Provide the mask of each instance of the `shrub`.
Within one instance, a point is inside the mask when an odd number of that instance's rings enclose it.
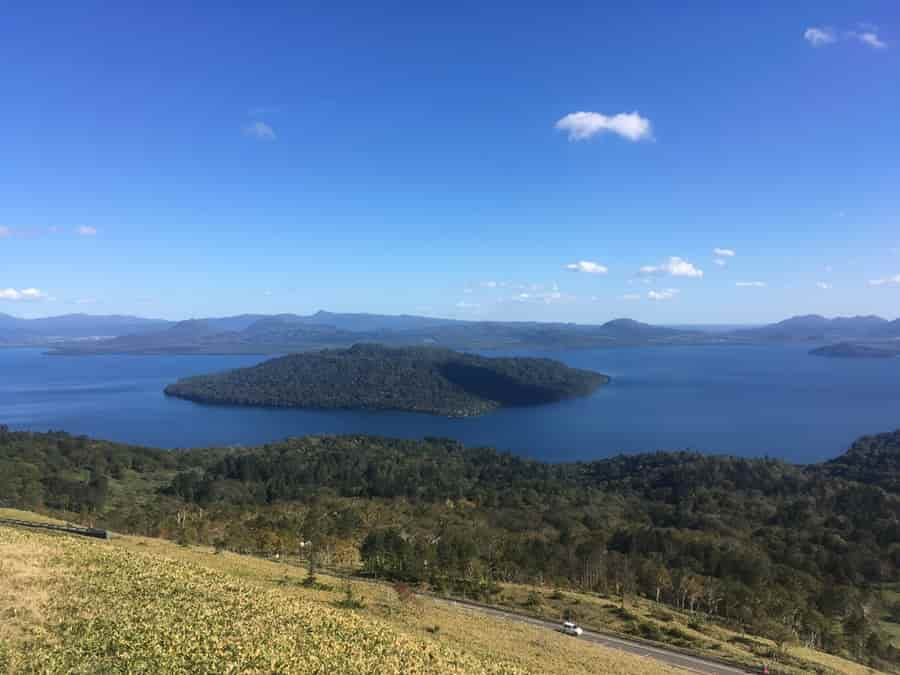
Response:
[[[641,621],[638,627],[641,636],[647,639],[657,641],[662,641],[664,638],[664,634],[656,624],[648,621]]]
[[[415,596],[414,591],[406,584],[397,582],[392,586],[400,603],[405,604],[409,603]]]
[[[674,619],[674,615],[670,613],[660,609],[655,609],[650,613],[653,618],[666,623],[670,622]]]
[[[334,603],[337,607],[344,609],[357,610],[365,608],[365,604],[363,600],[357,597],[351,584],[348,582],[344,589],[344,598]]]

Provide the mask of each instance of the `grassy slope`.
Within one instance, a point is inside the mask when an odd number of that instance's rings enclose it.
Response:
[[[366,606],[359,610],[338,609],[333,604],[341,595],[340,581],[323,578],[334,590],[311,590],[299,585],[304,571],[287,565],[229,554],[215,555],[209,550],[180,547],[165,541],[126,537],[107,542],[0,526],[0,614],[0,672],[199,672],[408,673],[622,673],[626,675],[651,675],[676,672],[645,660],[576,641],[545,630],[481,616],[423,601],[400,602],[388,586],[355,585]]]
[[[568,609],[582,626],[601,632],[612,633],[656,642],[698,655],[744,664],[752,669],[767,661],[774,670],[774,660],[770,659],[775,647],[771,641],[757,636],[737,632],[713,623],[697,622],[694,616],[642,598],[633,598],[623,607],[621,599],[590,594],[557,591],[529,586],[505,584],[500,600],[504,607],[555,621]],[[788,645],[784,653],[778,657],[777,672],[782,674],[821,673],[846,673],[852,675],[870,675],[878,671],[845,659],[795,645]]]
[[[641,659],[566,638],[552,632],[484,616],[426,600],[401,603],[390,586],[354,581],[350,585],[367,606],[357,614],[393,635],[416,643],[436,644],[474,659],[473,664],[506,663],[511,672],[572,673],[663,673],[672,671]],[[101,549],[177,562],[185,568],[217,574],[219,586],[236,582],[275,591],[268,596],[266,612],[280,613],[280,603],[297,600],[334,612],[333,603],[341,598],[347,582],[327,575],[318,577],[330,590],[311,590],[300,585],[306,570],[299,566],[229,553],[215,554],[209,547],[185,547],[165,540],[117,535],[111,542],[84,541],[58,535],[31,535],[21,544],[33,560],[45,561],[22,578],[59,580],[66,565],[47,564],[52,547],[81,545],[82,555]],[[604,631],[642,636],[650,624],[658,628],[667,642],[700,653],[758,666],[773,648],[772,642],[708,624],[696,631],[688,616],[643,599],[632,600],[624,613],[620,601],[599,596],[504,584],[501,599],[505,607],[558,621],[565,608],[575,612],[581,624]],[[779,666],[778,673],[795,674],[811,672],[868,675],[876,671],[843,659],[796,646],[788,648],[792,666]],[[40,582],[15,602],[31,608],[18,616],[34,616],[28,623],[39,625],[60,611],[45,605],[54,583]],[[0,508],[0,518],[52,520],[30,513]],[[9,548],[3,549],[5,537],[21,532],[0,527],[0,556],[6,572]],[[69,580],[68,592],[84,593],[86,576],[81,574],[77,583]],[[9,584],[0,579],[0,613],[9,597]],[[129,555],[102,563],[126,566]],[[461,672],[493,672],[473,665]],[[128,580],[122,580],[123,585],[115,594],[126,594]],[[541,599],[538,606],[528,603],[535,593]],[[71,569],[85,570],[80,562]],[[167,584],[147,579],[147,584]],[[160,624],[159,631],[172,629]],[[171,574],[181,573],[173,566]],[[12,633],[22,636],[21,628]],[[185,601],[195,603],[192,595]],[[198,597],[208,597],[205,590]]]
[[[882,618],[881,625],[882,629],[889,635],[891,640],[894,645],[900,647],[900,623],[889,620],[887,614]],[[882,592],[885,603],[895,603],[900,602],[900,584],[890,584],[885,587]]]

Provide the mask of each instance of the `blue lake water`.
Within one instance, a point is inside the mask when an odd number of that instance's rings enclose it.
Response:
[[[254,364],[264,356],[50,356],[33,349],[0,350],[0,424],[31,430],[59,429],[118,441],[173,448],[218,445],[255,444],[295,435],[326,433],[366,433],[413,438],[442,435],[473,445],[487,445],[550,461],[599,458],[623,452],[689,448],[709,452],[753,456],[770,455],[801,463],[818,461],[839,455],[857,436],[900,428],[900,359],[831,359],[807,356],[808,346],[771,346],[766,345],[604,349],[540,354],[611,375],[613,381],[590,397],[546,406],[502,410],[480,418],[450,419],[410,413],[333,412],[208,406],[163,396],[162,387],[180,377]]]

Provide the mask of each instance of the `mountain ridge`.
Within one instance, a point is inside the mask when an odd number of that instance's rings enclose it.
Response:
[[[308,315],[288,313],[272,314],[253,313],[172,321],[121,315],[96,316],[85,314],[71,314],[41,319],[23,319],[0,313],[0,344],[7,346],[52,346],[54,353],[75,354],[112,353],[234,353],[273,354],[350,346],[357,342],[378,342],[393,346],[431,345],[460,350],[545,350],[655,344],[677,344],[807,342],[835,345],[828,355],[847,356],[893,348],[886,342],[900,337],[900,319],[889,320],[875,315],[826,317],[816,314],[798,315],[770,324],[732,329],[684,325],[663,327],[620,316],[603,323],[516,321],[479,321],[402,314],[344,313],[320,310]],[[871,349],[844,349],[838,343],[865,341]]]

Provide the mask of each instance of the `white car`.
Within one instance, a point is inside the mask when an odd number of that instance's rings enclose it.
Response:
[[[562,625],[561,630],[564,634],[575,636],[579,636],[583,634],[583,629],[572,622],[567,621]]]

